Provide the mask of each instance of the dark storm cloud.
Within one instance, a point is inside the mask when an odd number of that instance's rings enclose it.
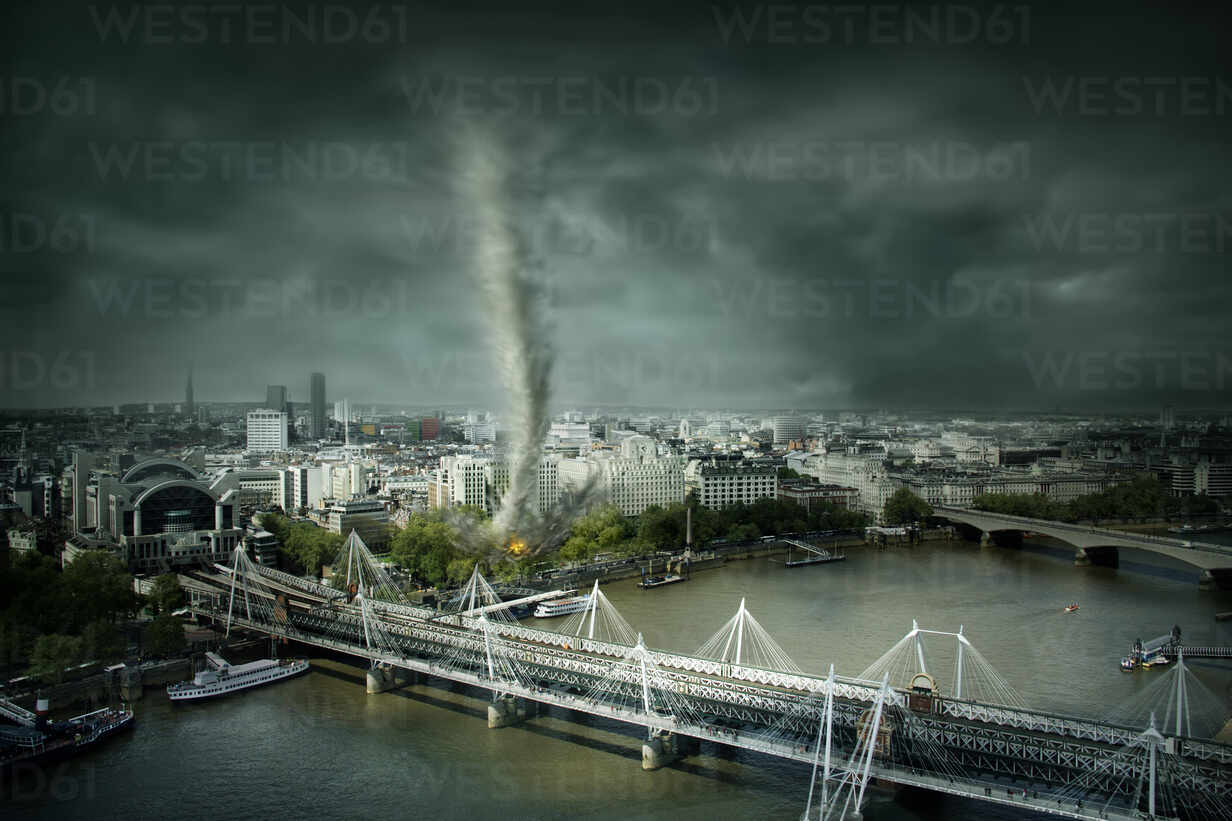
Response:
[[[865,29],[818,44],[760,25],[724,37],[733,5],[620,10],[604,5],[532,10],[404,7],[408,25],[383,39],[355,35],[340,43],[227,41],[213,28],[201,43],[162,42],[197,30],[175,25],[102,38],[93,14],[197,7],[45,4],[18,11],[8,76],[41,85],[44,103],[8,79],[3,147],[5,405],[98,403],[178,398],[190,358],[200,398],[259,399],[265,383],[286,383],[302,402],[310,370],[326,371],[331,396],[425,404],[500,400],[473,269],[474,213],[460,194],[459,138],[468,128],[494,132],[517,161],[511,203],[553,308],[558,403],[693,406],[1151,407],[1164,400],[1211,406],[1228,394],[1224,335],[1230,231],[1224,78],[1211,13],[1116,7],[1066,17],[1032,7],[1024,42],[923,42],[875,41]],[[780,5],[741,5],[746,22]]]

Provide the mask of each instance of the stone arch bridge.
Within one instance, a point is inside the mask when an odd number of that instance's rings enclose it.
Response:
[[[988,536],[1001,533],[1039,533],[1073,545],[1076,549],[1075,564],[1080,566],[1091,565],[1118,566],[1120,548],[1136,549],[1162,555],[1183,562],[1200,570],[1199,584],[1202,589],[1232,588],[1232,548],[1222,545],[1100,528],[1087,525],[1066,523],[957,507],[938,507],[933,510],[936,517],[977,529]]]

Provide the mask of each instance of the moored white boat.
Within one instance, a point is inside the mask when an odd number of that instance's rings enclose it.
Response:
[[[584,610],[589,605],[590,597],[588,593],[580,596],[550,600],[539,603],[533,614],[537,618],[548,618],[570,614]]]
[[[308,671],[309,663],[306,658],[286,659],[264,659],[233,666],[214,653],[206,653],[207,669],[197,672],[192,681],[169,685],[167,691],[170,700],[192,700],[215,697],[288,678]]]

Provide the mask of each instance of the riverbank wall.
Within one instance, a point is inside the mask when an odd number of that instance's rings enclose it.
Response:
[[[724,567],[727,562],[781,556],[786,556],[788,546],[782,541],[717,546],[700,552],[690,564],[690,573]],[[951,527],[919,531],[913,536],[889,536],[874,540],[859,536],[842,539],[821,541],[820,547],[843,550],[909,548],[923,542],[948,541],[960,538]],[[597,572],[588,572],[558,576],[552,584],[581,590],[592,585],[597,578],[601,585],[623,580],[640,577],[643,562]],[[658,567],[662,568],[662,560],[656,560]]]
[[[5,696],[11,701],[29,710],[34,710],[38,698],[47,698],[53,715],[59,716],[71,708],[75,712],[84,707],[95,709],[122,701],[133,702],[141,699],[148,688],[163,688],[167,685],[193,678],[196,655],[188,657],[140,663],[117,664],[98,674],[56,684],[45,684]],[[226,644],[219,651],[230,660],[239,662],[260,657],[268,646],[268,640],[246,640]]]

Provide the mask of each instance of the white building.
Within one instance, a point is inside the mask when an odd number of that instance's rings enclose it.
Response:
[[[1222,497],[1232,493],[1232,463],[1215,463],[1203,461],[1194,466],[1194,493],[1205,494],[1214,497]]]
[[[273,453],[287,450],[288,445],[287,430],[287,416],[285,412],[263,409],[251,411],[247,414],[247,450],[251,453]]]
[[[559,463],[560,483],[563,488],[569,489],[581,487],[593,476],[598,490],[610,502],[620,507],[625,516],[638,515],[651,505],[663,506],[684,501],[684,465],[678,457],[654,457],[630,458],[614,456],[606,453],[564,460]]]
[[[448,503],[439,506],[455,507],[462,505],[471,505],[486,509],[486,492],[485,469],[490,459],[468,455],[442,457],[437,479],[444,491],[440,500]]]
[[[331,499],[344,500],[367,494],[369,484],[368,480],[373,471],[372,466],[359,462],[354,461],[345,463],[325,466],[329,471],[329,482],[325,487]]]
[[[705,423],[701,419],[685,417],[680,420],[679,429],[679,436],[683,439],[689,439],[699,435]]]
[[[494,423],[490,421],[483,421],[481,422],[468,422],[464,427],[464,435],[467,442],[479,444],[482,443],[496,442],[496,428]]]
[[[885,503],[897,487],[888,479],[884,465],[884,454],[829,452],[811,454],[804,460],[800,472],[814,477],[821,483],[856,488],[859,492],[859,510],[870,515],[875,522],[881,522]]]
[[[779,416],[773,418],[773,444],[778,445],[784,445],[791,441],[802,440],[805,435],[805,421],[797,417],[791,416]]]
[[[281,470],[281,497],[277,502],[288,514],[298,510],[319,507],[324,495],[321,478],[323,473],[318,467],[300,466],[291,466]]]
[[[700,502],[704,507],[715,509],[738,503],[749,504],[761,498],[775,498],[777,491],[777,469],[773,466],[725,465],[712,464],[694,459],[685,467],[685,482],[686,492],[696,491]]]
[[[557,421],[552,423],[548,434],[547,443],[555,447],[575,447],[581,450],[589,450],[591,443],[591,434],[589,424],[584,422],[567,422]]]
[[[1056,502],[1068,502],[1078,497],[1098,493],[1117,483],[1117,478],[1105,475],[1070,473],[1013,473],[1006,471],[994,471],[984,476],[933,474],[892,476],[891,480],[895,485],[907,488],[933,506],[967,507],[978,496],[984,493],[1014,495],[1042,495]]]
[[[560,497],[558,458],[549,456],[541,459],[538,468],[536,486],[533,500],[536,511],[542,514],[559,503]],[[499,509],[510,482],[510,471],[508,463],[502,460],[492,460],[484,467],[485,491],[485,509],[490,513]]]
[[[37,550],[37,539],[35,531],[31,528],[26,528],[17,527],[8,529],[7,534],[9,549],[15,552],[32,552]]]

